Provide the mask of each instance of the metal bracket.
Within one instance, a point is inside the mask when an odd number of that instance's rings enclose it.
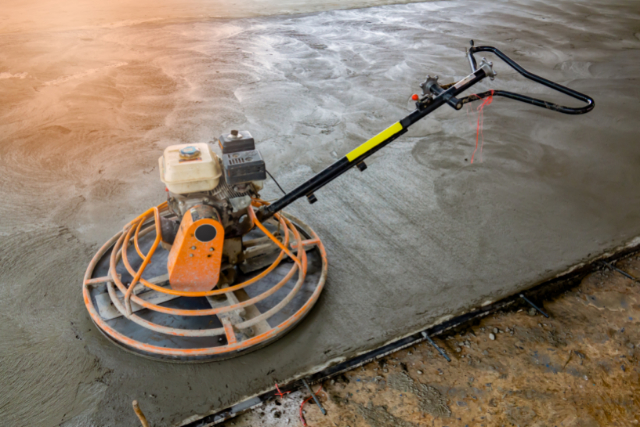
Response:
[[[424,82],[419,86],[422,88],[423,92],[423,97],[425,96],[432,97],[432,94],[430,90],[430,87],[438,83],[438,81],[439,77],[437,75],[432,77],[433,76],[427,75],[425,82]]]
[[[488,77],[492,80],[497,76],[497,73],[494,71],[492,62],[488,61],[483,57],[479,65],[478,69],[483,69]]]

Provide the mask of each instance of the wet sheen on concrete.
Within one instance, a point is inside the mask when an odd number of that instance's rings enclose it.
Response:
[[[2,425],[137,425],[130,404],[138,398],[154,425],[165,426],[229,405],[293,377],[366,350],[473,307],[524,289],[640,235],[640,147],[637,142],[639,105],[640,37],[637,6],[630,2],[531,1],[473,4],[453,0],[291,16],[135,24],[0,36],[0,292],[0,420]],[[325,292],[308,318],[288,336],[259,352],[226,362],[186,366],[153,362],[123,352],[106,341],[90,322],[81,298],[80,281],[92,254],[128,220],[166,197],[155,166],[163,147],[178,142],[207,141],[232,127],[252,130],[269,169],[289,190],[410,111],[409,98],[427,73],[440,75],[444,83],[469,73],[463,51],[470,38],[497,46],[533,72],[594,96],[597,109],[585,116],[566,116],[498,98],[485,109],[483,151],[470,166],[475,143],[477,112],[441,109],[371,160],[366,172],[353,171],[317,193],[318,203],[297,202],[289,210],[316,230],[327,246],[331,270]],[[498,79],[473,89],[499,88],[564,101],[497,64]],[[263,195],[270,199],[279,195],[270,181]]]

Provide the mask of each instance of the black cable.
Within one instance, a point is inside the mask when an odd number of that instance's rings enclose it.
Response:
[[[269,176],[275,183],[285,196],[287,194],[280,185],[277,181],[271,174],[268,170],[265,169],[266,172]]]

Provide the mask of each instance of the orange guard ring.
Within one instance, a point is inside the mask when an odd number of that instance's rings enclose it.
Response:
[[[255,350],[279,338],[294,327],[311,309],[318,299],[327,278],[327,262],[325,248],[315,232],[300,220],[283,212],[263,224],[256,218],[254,209],[268,203],[255,198],[247,212],[255,227],[244,237],[254,237],[246,246],[261,242],[276,244],[275,259],[268,267],[245,274],[238,272],[241,282],[231,286],[198,292],[174,290],[168,284],[167,265],[168,250],[157,250],[160,243],[160,215],[170,215],[166,202],[150,209],[132,221],[100,248],[91,261],[84,276],[83,287],[84,302],[93,321],[108,338],[125,349],[150,358],[176,362],[200,362],[226,359]]]

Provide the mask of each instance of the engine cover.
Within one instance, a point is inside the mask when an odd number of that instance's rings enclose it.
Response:
[[[211,206],[199,205],[191,208],[184,214],[178,232],[172,245],[167,264],[171,288],[183,291],[207,291],[213,289],[217,284],[219,279],[225,234],[224,228],[217,213]]]

